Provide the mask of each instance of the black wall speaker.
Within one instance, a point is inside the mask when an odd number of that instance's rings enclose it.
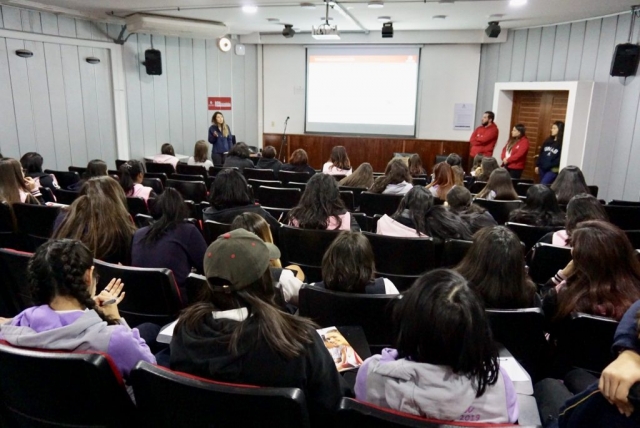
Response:
[[[393,26],[392,22],[384,22],[382,28],[382,38],[392,38],[394,33]]]
[[[146,68],[146,73],[149,75],[162,75],[162,68],[161,51],[154,49],[149,49],[145,51],[145,60],[143,64]]]
[[[637,70],[640,59],[640,45],[626,43],[617,45],[614,54],[612,62],[610,74],[613,76],[626,77],[635,75]]]
[[[501,28],[498,21],[492,21],[490,22],[489,22],[488,26],[485,30],[486,35],[490,38],[496,38],[500,35],[501,31]]]

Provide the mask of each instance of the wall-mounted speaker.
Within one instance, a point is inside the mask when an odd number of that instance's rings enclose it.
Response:
[[[640,45],[626,43],[617,45],[613,56],[610,74],[611,76],[626,77],[635,75],[637,70],[640,59]]]
[[[161,51],[154,49],[149,49],[145,51],[145,60],[143,64],[146,68],[146,73],[149,75],[162,75],[162,68]]]

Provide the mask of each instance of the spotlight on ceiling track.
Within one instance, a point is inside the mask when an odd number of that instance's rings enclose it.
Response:
[[[496,38],[500,35],[501,31],[501,28],[498,21],[491,21],[485,31],[486,35],[490,38]]]
[[[384,22],[382,28],[382,38],[392,38],[393,36],[393,23],[391,22]]]
[[[286,38],[291,38],[295,35],[295,31],[292,24],[284,24],[284,28],[282,31],[282,35]]]

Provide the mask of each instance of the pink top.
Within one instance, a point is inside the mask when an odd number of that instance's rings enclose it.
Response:
[[[561,230],[555,232],[552,237],[552,245],[557,246],[564,247],[568,247],[567,241],[569,237],[568,238],[568,234],[566,230]]]
[[[402,237],[416,238],[417,237],[427,237],[423,234],[418,235],[416,230],[400,223],[385,214],[385,215],[378,220],[377,225],[377,229],[376,233],[387,236]]]
[[[131,191],[126,194],[126,196],[131,197],[138,197],[142,198],[146,201],[145,202],[149,199],[150,195],[150,193],[154,190],[150,187],[144,186],[142,184],[138,184],[136,183]]]
[[[153,162],[156,163],[171,164],[174,168],[175,169],[179,160],[177,157],[169,155],[162,154],[158,154],[153,157]]]
[[[350,214],[348,211],[344,214],[337,217],[330,217],[328,223],[326,230],[343,230],[350,231],[351,219]],[[296,227],[299,227],[299,222],[294,218],[290,220],[289,225]],[[338,229],[338,218],[341,220],[341,224]]]
[[[332,162],[326,162],[323,166],[322,172],[329,175],[344,175],[348,176],[352,174],[352,169],[346,170],[335,167]]]

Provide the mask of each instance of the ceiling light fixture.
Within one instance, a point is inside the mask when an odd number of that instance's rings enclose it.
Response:
[[[527,2],[527,0],[510,0],[510,6],[512,6],[516,7],[525,5]]]
[[[499,19],[504,17],[505,16],[504,14],[496,13],[497,14],[492,14],[487,17],[489,18],[493,18],[495,20],[499,20]]]
[[[384,7],[384,3],[381,1],[378,0],[368,1],[368,7],[371,8],[382,8]]]
[[[253,5],[246,5],[242,7],[243,12],[248,13],[256,13],[258,9],[257,6]]]
[[[334,19],[333,17],[321,17],[320,20],[323,21],[330,21]]]
[[[454,4],[455,0],[439,0],[439,4],[451,5]]]
[[[443,20],[447,18],[447,15],[435,15],[431,17],[433,18],[431,19],[438,19]]]
[[[312,3],[301,3],[301,7],[304,9],[311,10],[315,10],[316,6]]]
[[[279,23],[279,19],[277,18],[267,18],[267,21],[273,23]]]
[[[381,16],[376,19],[380,22],[383,23],[391,21],[391,17],[389,16]]]

